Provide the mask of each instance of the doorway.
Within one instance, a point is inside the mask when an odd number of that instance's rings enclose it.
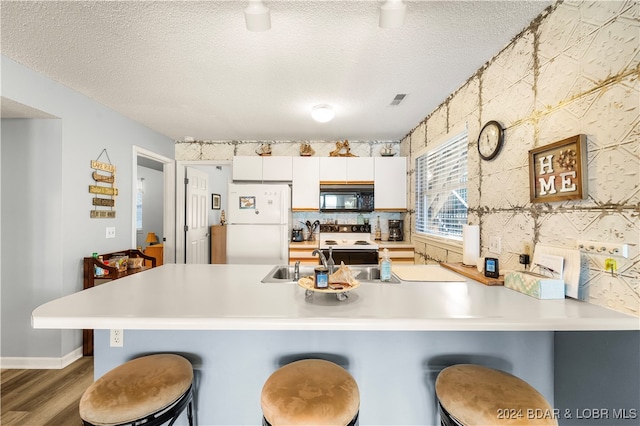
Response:
[[[132,247],[140,247],[144,248],[152,242],[147,242],[148,233],[153,233],[157,239],[154,243],[163,244],[163,256],[162,263],[175,263],[175,169],[174,160],[137,146],[133,146],[132,197],[133,212],[132,217]]]
[[[183,160],[176,162],[176,173],[178,183],[176,187],[176,200],[182,200],[177,204],[175,225],[176,233],[176,263],[188,263],[187,246],[188,237],[184,227],[187,223],[186,210],[187,196],[186,185],[182,182],[186,174],[187,168],[192,168],[207,173],[209,177],[209,186],[206,205],[207,205],[208,226],[219,225],[224,211],[228,211],[227,205],[228,201],[227,193],[228,191],[228,183],[232,180],[231,165],[231,161],[205,160],[201,160],[191,161]],[[213,203],[213,194],[219,195],[219,200],[216,196],[217,203]],[[209,259],[206,263],[211,263]]]

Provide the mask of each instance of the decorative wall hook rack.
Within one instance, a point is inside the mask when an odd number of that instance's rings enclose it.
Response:
[[[618,256],[622,257],[627,258],[629,257],[628,250],[628,244],[618,243],[605,242],[601,242],[582,240],[577,240],[577,248],[581,251],[589,253],[606,255],[609,256]]]

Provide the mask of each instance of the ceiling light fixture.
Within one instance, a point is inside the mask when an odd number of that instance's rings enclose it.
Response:
[[[263,4],[262,0],[250,0],[249,5],[244,11],[246,26],[249,31],[258,32],[266,31],[271,28],[270,9]]]
[[[379,27],[387,29],[398,28],[402,26],[404,22],[406,11],[406,6],[402,0],[387,0],[380,8]]]
[[[321,104],[313,107],[311,113],[313,119],[318,122],[324,123],[330,121],[334,118],[335,114],[332,106],[325,104]]]

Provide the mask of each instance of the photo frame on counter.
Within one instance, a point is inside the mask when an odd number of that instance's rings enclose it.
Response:
[[[212,193],[212,208],[213,210],[217,210],[221,209],[221,195],[219,194]]]
[[[581,134],[529,151],[530,199],[531,203],[551,202],[583,199],[587,198],[587,167],[586,136]]]

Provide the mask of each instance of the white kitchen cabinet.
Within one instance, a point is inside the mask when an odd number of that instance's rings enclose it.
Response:
[[[407,168],[407,157],[374,157],[374,169],[375,175],[374,184],[375,210],[406,210],[407,206],[407,178],[406,174]]]
[[[369,183],[374,181],[374,157],[347,157],[346,166],[346,178],[347,182],[360,183]]]
[[[320,158],[321,157],[293,157],[292,168],[292,210],[308,210],[319,211],[319,206]]]
[[[262,165],[262,181],[292,181],[292,156],[266,156],[261,158],[263,162]]]
[[[320,181],[328,183],[369,183],[374,181],[374,161],[373,157],[320,157]]]
[[[258,156],[234,156],[232,163],[232,177],[234,181],[262,181],[263,166],[262,157]]]
[[[234,181],[292,181],[292,156],[233,156],[232,177]]]
[[[347,157],[320,157],[320,181],[324,183],[346,183],[347,179],[346,166]]]

